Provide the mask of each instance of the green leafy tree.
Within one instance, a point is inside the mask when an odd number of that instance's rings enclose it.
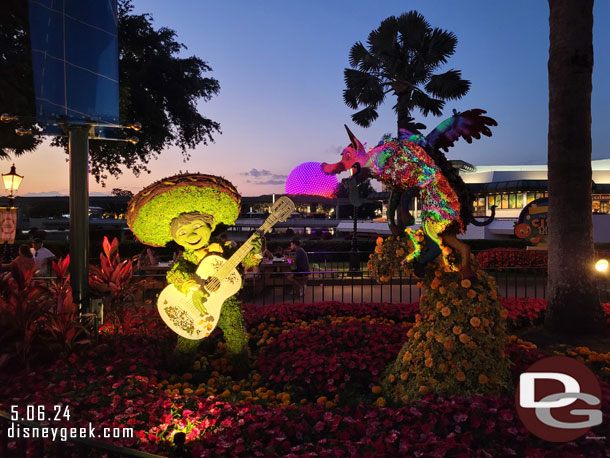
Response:
[[[155,29],[149,14],[133,14],[132,0],[119,0],[118,18],[119,51],[120,123],[141,122],[142,130],[137,134],[138,144],[92,140],[90,144],[91,172],[99,182],[109,175],[118,176],[125,167],[137,175],[147,170],[147,164],[169,146],[178,146],[186,160],[189,156],[188,150],[214,140],[213,135],[220,131],[220,124],[205,117],[197,111],[197,101],[208,100],[219,92],[219,81],[202,75],[211,70],[210,66],[197,56],[181,57],[180,52],[187,47],[177,41],[176,31],[163,27]],[[4,0],[0,9],[0,110],[32,117],[35,111],[27,10],[27,2],[20,0]],[[20,137],[14,134],[15,124],[2,124],[0,128],[0,157],[6,157],[10,154],[18,155],[34,150],[40,142],[39,131],[28,137]],[[53,144],[67,147],[67,138],[54,138]]]
[[[454,100],[463,97],[470,89],[470,81],[462,79],[460,70],[451,69],[443,73],[435,73],[455,51],[458,40],[453,33],[437,28],[432,28],[422,15],[414,10],[396,17],[392,16],[382,21],[381,25],[369,34],[366,46],[359,42],[355,43],[350,50],[349,61],[351,68],[345,69],[344,76],[346,87],[343,94],[346,105],[355,110],[364,107],[352,115],[352,120],[360,126],[367,127],[378,117],[378,108],[385,100],[387,94],[392,93],[398,99],[393,107],[398,117],[398,129],[404,128],[416,132],[426,127],[413,121],[412,112],[418,108],[425,117],[429,114],[441,116],[446,100]]]

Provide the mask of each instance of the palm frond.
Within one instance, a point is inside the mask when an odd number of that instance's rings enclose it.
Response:
[[[424,39],[430,33],[431,29],[430,25],[421,14],[416,11],[412,11],[403,14],[397,18],[397,28],[400,35],[399,39],[401,47],[404,51],[416,51],[420,49]]]
[[[356,42],[350,50],[349,59],[350,66],[355,69],[358,69],[362,71],[376,71],[380,69],[381,64],[378,58],[370,53],[366,48],[361,42]]]
[[[378,117],[378,113],[374,107],[368,107],[356,113],[351,116],[352,121],[358,125],[364,127],[368,127]]]
[[[461,98],[469,91],[470,85],[470,81],[461,78],[461,71],[452,69],[444,73],[432,75],[425,87],[426,91],[436,97],[447,100],[455,100]]]
[[[413,106],[419,108],[423,115],[426,116],[431,113],[436,116],[442,115],[442,111],[444,107],[445,103],[444,101],[439,99],[435,99],[430,96],[419,90],[414,91],[412,96]]]
[[[424,47],[422,54],[427,65],[435,68],[442,64],[446,63],[449,57],[454,54],[458,41],[456,36],[451,32],[445,31],[436,27],[426,38]]]
[[[397,24],[395,16],[390,16],[382,21],[382,22],[378,28],[370,32],[367,42],[371,53],[379,58],[390,56],[396,56],[399,50],[397,43]]]
[[[348,103],[353,103],[350,107],[356,109],[353,105],[355,102],[359,105],[379,105],[385,96],[384,91],[384,87],[382,83],[375,75],[357,70],[351,69],[344,69],[344,79],[346,86],[347,100],[344,92],[344,100]]]

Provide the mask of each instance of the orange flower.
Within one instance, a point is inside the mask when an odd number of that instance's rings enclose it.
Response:
[[[393,383],[395,380],[395,376],[392,374],[391,373],[388,377],[388,381],[391,383]]]
[[[444,339],[444,337],[441,333],[435,335],[435,339],[438,343],[442,343]]]
[[[382,252],[382,247],[378,245],[379,246],[376,246],[374,250],[376,252],[374,253],[381,254]]]
[[[424,353],[424,357],[429,358],[431,357],[431,352],[428,348]]]
[[[403,381],[407,380],[409,374],[407,373],[409,372],[401,372],[400,377],[401,380]]]
[[[414,336],[413,336],[415,340],[419,340],[421,336],[421,334],[418,330],[417,332],[415,332]]]
[[[384,407],[386,405],[386,401],[385,398],[381,397],[380,397],[375,401],[375,405],[378,407]]]
[[[481,322],[481,321],[478,317],[474,317],[470,319],[470,325],[476,328],[476,327],[480,326]]]
[[[318,398],[316,402],[318,404],[325,404],[327,402],[327,398],[324,396],[322,396]]]
[[[507,319],[508,315],[508,311],[506,309],[502,309],[502,311],[500,313],[500,317],[505,320]]]
[[[435,289],[441,285],[441,282],[436,278],[431,282],[430,287],[433,289]]]
[[[463,333],[461,335],[460,333],[459,339],[461,343],[466,344],[470,341],[470,337],[467,334]]]
[[[452,330],[455,335],[460,335],[462,332],[462,328],[463,327],[455,325]]]
[[[425,360],[425,366],[429,368],[433,367],[434,363],[434,362],[432,358],[429,358]]]
[[[383,239],[382,237],[378,237],[376,240],[376,245],[382,245],[383,243]]]
[[[456,375],[456,379],[461,382],[465,381],[466,377],[466,376],[463,371],[458,371]]]
[[[452,252],[451,248],[447,247],[443,247],[442,252],[443,255],[445,256],[449,256]]]
[[[445,317],[449,316],[451,314],[451,310],[447,307],[443,307],[441,311],[441,314]]]
[[[443,343],[444,348],[447,350],[451,350],[453,347],[453,340],[448,340]]]
[[[439,287],[439,292],[442,296],[443,295],[446,293],[446,288],[444,286],[440,286],[442,287]]]
[[[483,374],[480,374],[478,378],[479,385],[480,384],[486,384],[489,380],[487,376]]]
[[[472,289],[469,289],[467,293],[467,297],[471,299],[474,299],[477,295],[476,291]]]
[[[396,251],[396,255],[400,257],[404,255],[405,253],[404,249],[400,248],[397,250]]]
[[[436,306],[437,310],[440,310],[444,305],[442,301],[437,301]]]
[[[422,394],[427,394],[429,392],[429,388],[427,386],[423,385],[422,384],[419,388],[419,392]]]
[[[471,286],[471,281],[469,279],[465,279],[461,281],[461,286],[464,288],[470,288]]]
[[[371,390],[372,390],[372,393],[377,394],[379,394],[381,391],[381,387],[377,385],[373,386]]]
[[[444,373],[446,373],[448,370],[448,365],[446,363],[442,363],[438,365],[439,372]]]

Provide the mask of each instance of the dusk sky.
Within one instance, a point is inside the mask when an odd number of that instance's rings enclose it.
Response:
[[[448,153],[448,159],[462,159],[477,165],[502,164],[544,164],[547,156],[548,100],[547,66],[549,41],[548,3],[543,0],[386,1],[374,2],[365,0],[297,1],[280,0],[207,2],[192,0],[134,0],[136,12],[151,13],[156,28],[164,26],[177,30],[178,41],[188,46],[183,55],[195,55],[206,61],[214,70],[207,74],[217,79],[221,85],[220,95],[199,104],[199,112],[221,124],[222,134],[215,136],[216,142],[193,150],[190,162],[184,163],[177,148],[171,148],[149,165],[152,173],[136,177],[127,169],[118,180],[109,178],[104,189],[91,178],[90,193],[108,193],[114,186],[136,192],[155,180],[184,171],[222,175],[232,181],[244,196],[283,191],[285,178],[292,168],[305,161],[335,161],[348,140],[342,124],[347,124],[361,141],[374,146],[384,133],[395,132],[396,120],[391,107],[396,99],[388,98],[379,117],[368,129],[355,126],[350,117],[352,111],[342,101],[343,73],[351,46],[358,41],[366,42],[369,33],[386,17],[417,9],[432,25],[455,33],[458,39],[457,50],[442,71],[457,69],[472,83],[469,93],[460,100],[446,102],[445,116],[425,118],[415,112],[416,119],[427,126],[426,133],[451,114],[452,109],[483,108],[498,122],[492,136],[469,145],[462,140]],[[607,124],[610,120],[610,2],[597,0],[594,11],[594,62],[592,108],[593,159],[610,158],[610,137]],[[19,194],[38,193],[68,194],[68,165],[63,150],[46,146],[14,160],[18,172],[25,176]],[[0,163],[3,174],[9,170],[10,161]]]

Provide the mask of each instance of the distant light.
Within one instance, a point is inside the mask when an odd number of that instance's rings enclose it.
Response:
[[[595,265],[595,269],[600,272],[605,272],[607,271],[609,267],[609,263],[608,260],[604,259],[599,259]]]

